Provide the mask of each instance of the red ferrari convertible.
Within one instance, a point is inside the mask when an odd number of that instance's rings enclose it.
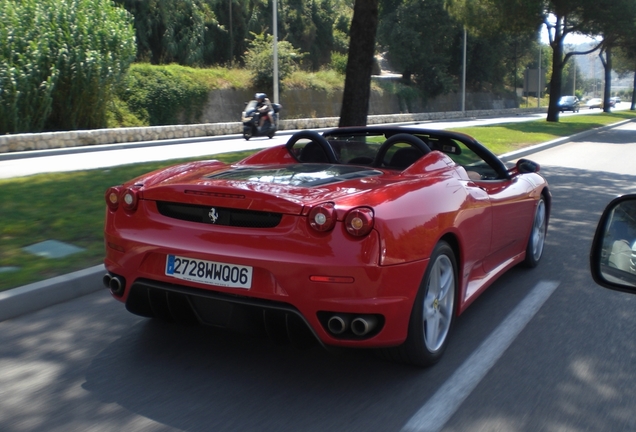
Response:
[[[551,194],[537,164],[523,158],[510,168],[472,137],[457,133],[405,127],[355,127],[323,132],[299,131],[286,144],[262,150],[231,166],[214,160],[186,163],[159,170],[106,190],[105,267],[104,282],[116,298],[133,314],[186,323],[197,323],[237,330],[257,331],[301,345],[317,340],[325,346],[377,348],[391,359],[422,366],[436,362],[445,350],[455,317],[464,311],[475,298],[504,272],[518,264],[536,267],[542,255],[549,217]]]

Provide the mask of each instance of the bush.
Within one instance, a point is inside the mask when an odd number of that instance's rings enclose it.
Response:
[[[258,35],[251,33],[254,37],[250,44],[250,47],[245,55],[245,65],[253,73],[254,85],[258,88],[271,88],[273,81],[273,36],[262,34]],[[281,81],[289,76],[298,68],[298,64],[304,55],[303,53],[293,47],[292,44],[286,41],[281,41],[277,43],[278,59],[278,73],[279,81]]]
[[[343,75],[346,75],[346,70],[348,58],[347,54],[336,52],[332,52],[331,59],[330,68]]]
[[[337,90],[342,91],[344,87],[345,76],[333,70],[327,69],[316,72],[297,71],[283,81],[281,87],[283,91],[289,89],[312,89],[329,93]]]
[[[0,71],[0,133],[38,132],[44,130],[66,130],[102,127],[106,124],[106,107],[111,87],[117,82],[135,57],[135,42],[131,16],[124,9],[113,6],[111,0],[0,0]]]
[[[199,74],[199,70],[179,65],[155,66],[148,64],[136,64],[131,67],[123,85],[117,90],[118,97],[128,105],[129,111],[142,122],[153,126],[186,123],[197,123],[202,113],[207,98],[208,92],[212,89]]]
[[[127,104],[117,96],[114,96],[109,102],[106,110],[107,128],[143,127],[148,126],[148,122],[139,118],[132,112]]]

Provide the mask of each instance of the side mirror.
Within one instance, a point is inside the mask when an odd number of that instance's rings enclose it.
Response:
[[[636,194],[631,194],[614,199],[605,209],[598,224],[592,245],[590,256],[590,265],[592,276],[595,282],[604,287],[628,293],[636,294]]]
[[[540,171],[540,165],[537,163],[527,159],[519,159],[516,164],[516,166],[517,172],[522,173],[535,173]]]

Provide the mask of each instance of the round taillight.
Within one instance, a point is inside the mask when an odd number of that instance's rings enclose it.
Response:
[[[372,209],[367,207],[361,207],[359,208],[354,208],[348,212],[345,218],[345,227],[348,233],[358,237],[367,235],[372,229],[374,225],[374,214]]]
[[[112,211],[116,211],[120,202],[120,198],[121,188],[118,186],[108,188],[105,194],[105,198],[108,208]]]
[[[138,201],[138,192],[134,189],[129,188],[125,189],[121,195],[121,204],[124,209],[128,211],[132,211],[136,210]]]
[[[324,203],[313,208],[309,213],[308,218],[308,222],[311,228],[317,231],[323,232],[331,230],[335,226],[336,220],[336,215],[333,203]]]

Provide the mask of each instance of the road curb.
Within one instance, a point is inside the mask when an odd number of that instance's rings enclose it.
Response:
[[[102,283],[102,277],[106,271],[103,264],[96,266],[20,287],[0,292],[0,321],[2,321],[32,312],[85,295],[95,292],[101,289],[105,289]]]
[[[102,264],[89,268],[20,287],[15,288],[0,292],[0,322],[12,318],[38,310],[104,289],[102,277],[106,270]],[[618,127],[634,120],[631,119],[583,132],[501,155],[500,158],[505,161],[515,160],[533,153],[586,137],[602,131]]]

